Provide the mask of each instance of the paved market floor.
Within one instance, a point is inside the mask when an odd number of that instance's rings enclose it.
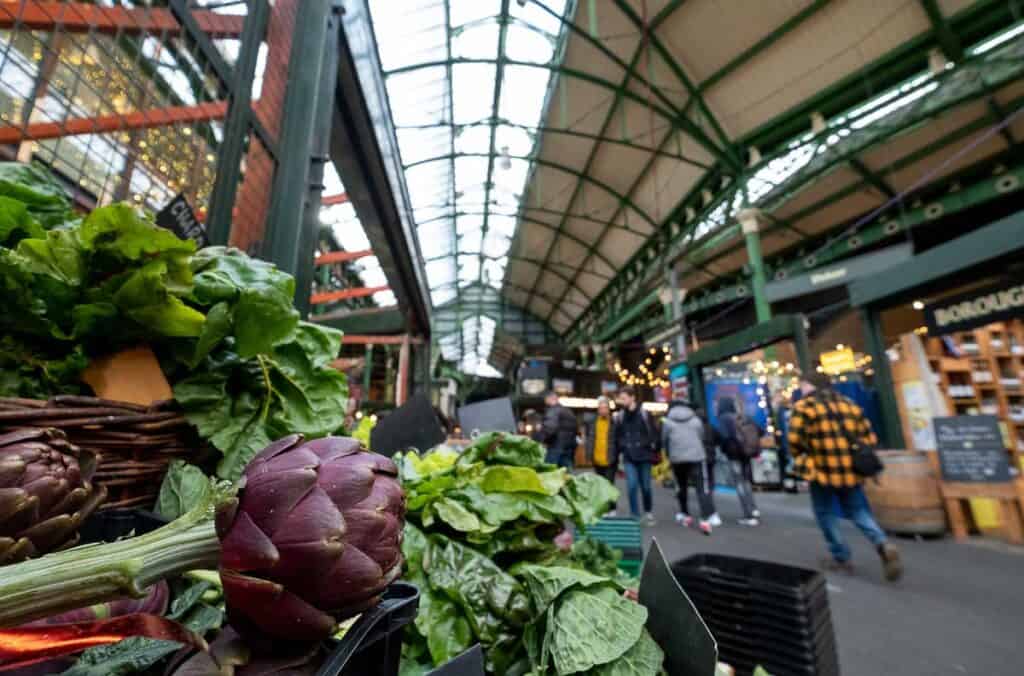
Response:
[[[958,544],[950,539],[932,540],[894,539],[904,552],[906,579],[895,585],[884,583],[874,550],[848,522],[847,531],[857,567],[856,575],[829,574],[829,595],[842,672],[845,676],[974,674],[985,675],[1022,674],[1021,659],[1024,649],[1024,548],[1012,548],[996,541],[977,539],[968,544]],[[735,494],[716,494],[717,508],[727,523],[710,537],[678,527],[671,521],[677,506],[672,492],[659,487],[654,498],[658,525],[644,530],[647,537],[656,536],[670,561],[705,551],[769,560],[812,568],[826,551],[809,509],[807,494],[757,493],[764,524],[756,529],[734,524],[740,512]]]

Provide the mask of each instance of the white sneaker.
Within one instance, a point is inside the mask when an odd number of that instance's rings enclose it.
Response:
[[[709,524],[713,527],[720,527],[722,524],[722,520],[717,512],[711,515],[707,520]]]
[[[643,516],[643,524],[648,527],[653,526],[657,523],[656,519],[652,513],[648,512]]]
[[[752,512],[753,517],[757,519],[761,519],[761,514],[760,510],[756,509],[755,508]]]
[[[744,526],[755,527],[760,525],[759,519],[755,518],[742,518],[737,521],[737,523]]]
[[[675,514],[675,522],[683,527],[688,528],[692,525],[693,521],[692,517],[680,512]]]

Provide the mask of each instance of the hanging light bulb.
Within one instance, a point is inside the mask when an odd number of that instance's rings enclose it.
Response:
[[[501,152],[499,164],[500,168],[504,170],[510,170],[512,167],[511,158],[509,154],[509,145],[503,145],[500,150]]]

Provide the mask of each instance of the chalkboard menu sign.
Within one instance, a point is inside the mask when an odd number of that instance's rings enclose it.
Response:
[[[993,416],[978,415],[972,416],[938,417],[933,420],[943,479],[948,482],[998,483],[1010,481],[1009,464],[997,418]]]

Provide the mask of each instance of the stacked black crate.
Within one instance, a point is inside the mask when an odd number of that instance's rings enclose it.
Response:
[[[773,674],[827,676],[839,675],[836,644],[830,616],[825,577],[815,571],[774,563],[721,555],[700,554],[675,562],[672,570],[716,638],[721,661],[732,665],[739,674],[751,674],[758,665]]]

